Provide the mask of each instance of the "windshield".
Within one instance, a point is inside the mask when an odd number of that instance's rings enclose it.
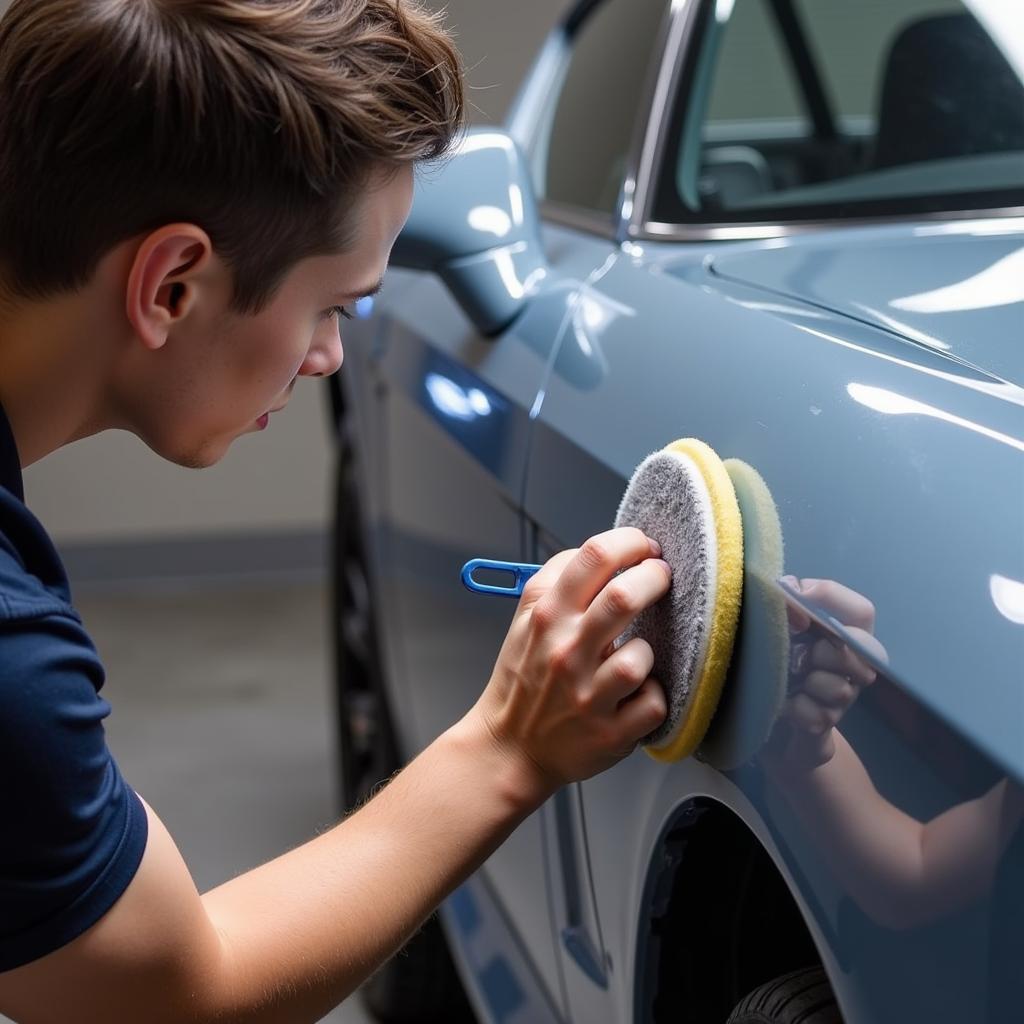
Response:
[[[652,220],[665,223],[762,222],[1024,207],[1024,4],[989,0],[703,0],[699,20],[696,51],[680,81],[653,200]]]

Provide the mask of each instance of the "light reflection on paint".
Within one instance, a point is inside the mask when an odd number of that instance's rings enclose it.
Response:
[[[944,235],[966,235],[976,237],[1015,235],[1024,229],[1024,218],[1011,217],[1004,219],[974,220],[956,221],[938,224],[925,224],[911,229],[911,234],[917,237]]]
[[[745,300],[735,300],[742,308],[769,313],[777,313],[789,317],[797,317],[809,319],[828,320],[829,316],[825,313],[810,309],[805,309],[776,302]],[[713,289],[704,288],[710,294],[716,294]]]
[[[527,294],[532,294],[540,284],[548,275],[547,269],[543,267],[539,267],[530,273],[523,282],[523,287]]]
[[[930,314],[982,309],[1024,302],[1024,247],[1002,258],[986,269],[964,280],[951,285],[918,294],[892,300],[890,304],[894,308],[911,312]]]
[[[509,202],[512,224],[518,227],[524,226],[525,218],[523,194],[519,185],[513,183],[509,185]]]
[[[537,419],[541,413],[546,396],[546,390],[542,388],[538,393],[529,414],[530,419],[533,420]]]
[[[999,612],[1012,623],[1024,625],[1024,582],[1016,580],[997,574],[991,574],[990,579],[990,592],[994,603]]]
[[[1012,437],[930,405],[885,389],[850,382],[846,389],[851,397],[866,407],[882,413],[894,415],[923,415],[936,418],[971,431],[1024,452],[1024,441]]]
[[[600,293],[584,284],[577,309],[577,315],[583,328],[596,333],[603,333],[614,320],[622,317],[634,317],[638,314],[635,309]]]
[[[636,180],[634,176],[630,175],[625,178],[622,189],[623,202],[620,211],[620,219],[627,222],[631,220],[633,215],[635,204]]]
[[[994,380],[983,380],[968,376],[948,372],[932,367],[909,361],[805,324],[793,323],[792,325],[798,330],[836,345],[939,379],[1019,405],[1024,407],[1024,388],[1009,382]]]
[[[578,301],[572,311],[572,329],[579,351],[589,360],[596,360],[600,367],[602,377],[607,371],[607,362],[599,346],[599,338],[613,322],[621,317],[634,317],[638,314],[635,309],[610,298],[588,285],[582,285]]]
[[[723,24],[729,21],[735,4],[735,0],[718,0],[715,10],[715,20],[719,23]]]
[[[492,206],[478,206],[470,210],[467,219],[470,226],[476,230],[494,235],[499,238],[505,238],[510,232],[512,228],[512,221],[507,213],[498,207]]]
[[[490,403],[485,394],[479,388],[473,388],[468,391],[468,396],[470,407],[478,416],[483,417],[490,415],[492,408]]]
[[[525,283],[520,281],[513,256],[524,251],[527,245],[523,244],[494,251],[493,256],[495,266],[509,296],[516,301],[525,297],[526,291]]]
[[[486,395],[479,388],[464,389],[449,378],[437,373],[427,374],[425,385],[432,402],[442,415],[465,422],[490,415],[492,407]]]

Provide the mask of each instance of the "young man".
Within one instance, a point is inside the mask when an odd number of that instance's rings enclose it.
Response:
[[[654,544],[636,530],[613,530],[551,560],[529,585],[478,704],[357,813],[313,842],[201,896],[166,829],[121,778],[103,736],[102,668],[74,609],[59,560],[42,527],[23,506],[20,470],[62,445],[109,428],[131,430],[164,458],[196,468],[217,462],[235,439],[283,408],[297,379],[333,374],[343,362],[337,319],[348,305],[376,288],[411,204],[413,166],[446,150],[462,116],[460,72],[452,44],[428,16],[401,0],[13,0],[0,28],[0,497],[0,1013],[28,1022],[313,1022],[345,997],[413,932],[438,902],[559,786],[612,766],[665,717],[649,646],[637,639],[616,650],[613,642],[637,613],[666,594],[670,575]]]

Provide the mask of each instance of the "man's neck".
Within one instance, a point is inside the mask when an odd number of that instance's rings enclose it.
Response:
[[[6,302],[0,310],[0,401],[10,422],[18,448],[21,465],[25,468],[62,446],[114,425],[106,406],[104,377],[110,358],[102,340],[92,334],[103,321],[91,307],[95,299],[87,292],[62,295],[42,302]]]

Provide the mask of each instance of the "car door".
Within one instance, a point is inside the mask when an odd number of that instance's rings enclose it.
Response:
[[[535,192],[542,206],[541,235],[546,258],[555,267],[571,252],[577,281],[569,304],[567,324],[557,347],[557,387],[567,378],[584,391],[598,386],[606,370],[600,352],[586,347],[590,332],[633,313],[630,309],[603,295],[594,285],[615,261],[618,248],[615,236],[623,203],[628,203],[633,185],[627,160],[642,133],[646,111],[669,40],[672,5],[666,0],[651,0],[640,5],[630,0],[607,0],[603,3],[579,3],[567,22],[561,66],[548,78],[546,90],[528,88],[510,126],[531,158]],[[601,937],[587,860],[578,785],[560,791],[546,807],[541,820],[550,867],[548,897],[554,941],[552,962],[562,974],[566,1012],[578,1021],[613,1019],[601,996],[607,992],[609,965]],[[580,535],[559,545],[539,529],[540,518],[529,517],[529,558],[544,562],[561,547],[579,544]],[[568,473],[548,495],[568,511],[580,499],[575,478]],[[583,1004],[574,992],[580,981],[597,999]],[[545,392],[540,393],[536,409],[537,423],[544,423]],[[545,75],[543,55],[534,79]]]
[[[380,441],[376,450],[380,512],[374,527],[379,537],[380,630],[386,650],[391,702],[403,756],[412,757],[470,709],[486,685],[516,605],[506,598],[471,594],[461,585],[460,568],[474,557],[516,562],[530,556],[521,506],[529,436],[542,381],[559,336],[566,329],[581,278],[589,273],[594,254],[558,240],[557,229],[548,239],[544,279],[509,328],[485,332],[468,311],[466,296],[437,276],[398,269],[376,308],[380,324],[368,371]],[[496,901],[509,931],[500,941],[525,951],[535,977],[528,982],[507,978],[503,987],[534,991],[538,985],[551,1006],[561,1013],[561,983],[547,908],[547,877],[540,811],[523,822],[480,871],[484,894]],[[435,218],[444,234],[447,215],[430,185],[450,170],[443,168],[426,171],[417,195],[422,217]],[[464,140],[462,152],[513,145],[508,136],[482,130]],[[494,930],[476,931],[466,940],[486,942],[483,964],[495,964]],[[483,202],[473,208],[486,233],[499,208]],[[500,958],[503,971],[523,958],[518,954]],[[508,278],[513,264],[499,257],[495,265]],[[396,263],[402,265],[405,235],[396,247]]]
[[[492,337],[482,336],[438,277],[418,275],[405,283],[395,304],[382,308],[383,323],[371,373],[382,439],[377,470],[381,483],[380,549],[382,553],[380,627],[387,654],[391,702],[403,758],[410,758],[465,714],[484,690],[516,605],[505,598],[474,596],[461,585],[460,566],[475,556],[518,562],[525,555],[521,501],[530,418],[546,365],[564,318],[566,296],[554,293],[537,301],[513,328]],[[543,962],[550,961],[550,933],[545,916],[530,909],[545,886],[543,851],[536,817],[526,820],[483,870],[493,881],[518,939]],[[557,995],[557,981],[549,978],[546,989]]]

